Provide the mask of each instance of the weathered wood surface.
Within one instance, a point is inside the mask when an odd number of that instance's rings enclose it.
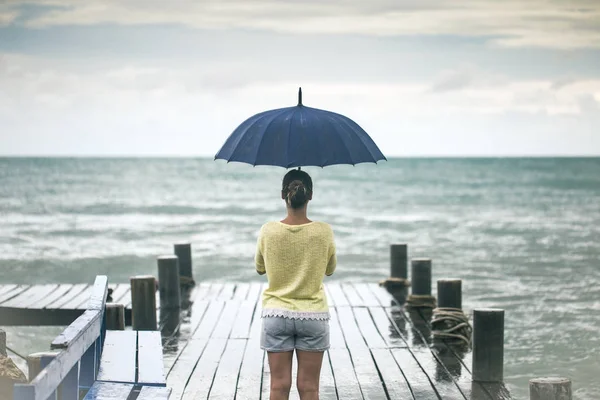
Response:
[[[36,376],[32,381],[26,384],[17,384],[14,388],[14,399],[44,400],[53,396],[59,386],[67,384],[67,390],[79,387],[75,379],[73,379],[74,369],[80,362],[89,349],[97,349],[102,333],[101,327],[107,290],[107,276],[97,276],[88,303],[91,309],[86,311],[66,328],[51,344],[51,348],[60,350],[56,356],[52,358]],[[82,369],[95,368],[95,366],[82,363]]]
[[[322,369],[320,395],[322,399],[510,399],[510,395],[502,384],[485,384],[472,382],[471,369],[471,354],[468,350],[454,348],[444,343],[433,346],[428,316],[416,311],[409,312],[396,304],[386,290],[370,283],[327,283],[326,290],[331,312],[330,329],[331,349],[325,354]],[[270,373],[266,354],[260,349],[261,321],[261,294],[265,287],[264,283],[201,283],[189,295],[191,306],[182,310],[179,333],[170,337],[163,337],[164,356],[163,363],[167,386],[171,391],[170,399],[201,399],[268,398]],[[112,286],[113,301],[127,304],[130,299],[129,285],[120,284]],[[22,286],[0,287],[0,295],[13,300],[29,288]],[[78,303],[76,297],[90,290],[75,286],[64,293],[77,291],[69,301],[60,304],[55,300],[53,304],[60,306]],[[297,390],[293,387],[290,398],[299,399]],[[294,378],[297,373],[297,364],[294,360]],[[159,362],[147,360],[143,365]]]
[[[471,354],[448,347],[431,347],[429,322],[417,313],[409,313],[398,306],[392,306],[391,296],[383,289],[373,284],[332,283],[325,285],[331,311],[331,348],[324,356],[321,378],[320,399],[494,399],[499,390],[472,382],[470,370]],[[265,286],[257,283],[235,285],[231,284],[206,283],[199,286],[191,295],[192,305],[183,324],[179,344],[175,350],[164,355],[168,387],[172,388],[171,399],[202,399],[268,398],[270,373],[267,357],[260,348],[261,321],[260,316],[261,309],[260,294]],[[299,399],[297,391],[293,386],[290,399]],[[297,374],[297,361],[293,362],[293,380]],[[499,392],[509,394],[502,386]]]

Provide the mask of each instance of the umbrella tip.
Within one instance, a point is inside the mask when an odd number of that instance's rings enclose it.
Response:
[[[302,91],[301,87],[299,87],[298,96],[298,105],[301,106],[302,104]]]

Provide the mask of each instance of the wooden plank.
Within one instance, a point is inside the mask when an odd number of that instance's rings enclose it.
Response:
[[[413,355],[423,370],[427,372],[430,377],[434,382],[435,388],[438,394],[442,399],[457,400],[464,400],[465,398],[443,365],[440,364],[429,349],[419,349],[417,348],[412,350]]]
[[[401,348],[390,349],[394,357],[409,385],[415,399],[439,399],[439,398],[427,374],[422,369],[412,354],[410,350]]]
[[[215,374],[228,339],[215,338],[211,338],[208,343],[199,360],[197,366],[194,370],[184,391],[182,400],[203,399],[207,398],[214,380]]]
[[[329,290],[329,285],[330,285],[329,283],[323,285],[326,296],[327,303],[329,307],[335,307],[335,300],[331,294]]]
[[[353,349],[360,349],[367,348],[366,344],[359,329],[358,328],[355,321],[352,309],[348,307],[342,307],[336,308],[337,316],[338,320],[346,342],[348,348]]]
[[[247,297],[248,300],[257,299],[260,301],[262,300],[262,283],[258,282],[251,282],[250,285]]]
[[[223,284],[223,288],[221,292],[219,294],[217,298],[217,299],[222,300],[231,300],[233,297],[236,285],[235,283],[228,283],[230,282]]]
[[[17,288],[20,285],[14,284],[3,284],[5,285],[0,285],[0,296]]]
[[[96,276],[94,284],[92,288],[92,292],[86,306],[87,310],[104,310],[104,306],[106,302],[107,296],[108,284],[108,280],[107,276],[100,275]]]
[[[106,400],[127,399],[135,386],[128,384],[115,383],[103,382],[95,382],[90,389],[84,398],[84,400]]]
[[[233,300],[229,300],[225,302],[225,307],[213,332],[211,337],[216,338],[221,338],[225,339],[229,338],[229,336],[235,323],[237,322],[236,319],[237,314],[240,307],[240,301]]]
[[[384,307],[388,307],[397,306],[397,304],[391,295],[386,289],[382,287],[377,284],[366,284],[375,297],[379,301],[380,305]]]
[[[174,343],[177,345],[177,351],[164,352],[164,363],[165,371],[169,374],[174,364],[188,345],[190,340],[197,329],[201,321],[208,306],[208,302],[203,300],[198,301],[196,300],[188,311],[188,323],[181,324],[180,331],[180,335],[173,338]],[[170,341],[164,344],[169,345]]]
[[[211,335],[218,321],[224,306],[224,303],[219,301],[211,301],[206,311],[204,316],[197,329],[194,333],[192,337],[195,339],[208,339]]]
[[[379,373],[370,352],[367,348],[349,348],[350,353],[355,370],[363,395],[365,399],[385,399],[386,397],[385,391],[379,375]]]
[[[320,399],[325,400],[338,400],[335,384],[335,380],[333,374],[329,357],[329,353],[328,351],[324,353],[322,366],[321,369],[320,384],[319,395]]]
[[[404,375],[399,367],[389,349],[373,349],[371,352],[384,383],[389,399],[413,399],[412,393]]]
[[[91,285],[87,285],[85,289],[75,296],[68,301],[66,301],[59,305],[55,305],[59,308],[64,309],[82,309],[82,306],[87,304],[90,297],[91,291]]]
[[[51,343],[51,349],[65,349],[83,341],[82,346],[87,345],[83,351],[87,350],[92,343],[99,337],[101,332],[100,329],[102,321],[102,313],[97,310],[87,310],[71,324],[60,333]],[[83,338],[88,338],[91,340],[85,341]]]
[[[206,347],[208,340],[216,325],[225,303],[218,301],[195,300],[191,310],[191,321],[190,325],[196,327],[190,329],[191,334],[191,338],[184,347],[168,372],[167,381],[167,385],[173,388],[172,399],[181,399],[187,383],[198,362]],[[205,298],[212,297],[208,295],[210,291],[214,292],[216,285],[211,285],[205,290],[201,290]],[[223,288],[218,287],[218,292]]]
[[[387,345],[380,333],[377,329],[370,314],[368,309],[362,307],[360,308],[352,308],[357,326],[362,334],[364,340],[367,342],[367,346],[371,349],[383,348],[387,348]]]
[[[367,283],[353,283],[352,285],[358,294],[362,299],[363,305],[367,307],[375,307],[380,306],[380,302],[371,291]]]
[[[243,300],[239,308],[233,328],[231,332],[230,338],[235,339],[240,339],[244,338],[248,339],[250,336],[250,328],[256,306],[256,302],[254,301]]]
[[[259,341],[261,336],[262,330],[262,326],[261,309],[257,303],[253,316],[250,329],[250,338],[248,339]]]
[[[28,384],[15,385],[14,390],[14,398],[24,398],[34,392],[37,399],[46,399],[54,392],[91,345],[94,344],[99,336],[102,321],[100,312],[96,310],[87,310],[70,325],[51,344],[51,349],[66,349],[65,351],[61,351],[36,377],[33,381]]]
[[[181,399],[185,390],[187,383],[204,351],[208,342],[208,339],[192,339],[187,344],[168,373],[167,380],[167,386],[173,388],[171,399],[177,400]]]
[[[161,333],[157,331],[138,331],[137,358],[138,374],[137,383],[144,385],[161,386],[165,386],[165,380],[163,362],[163,352],[161,338]]]
[[[254,399],[258,397],[261,391],[261,385],[264,361],[266,354],[259,346],[258,340],[249,340],[246,345],[240,370],[237,386],[237,394],[236,399]]]
[[[348,283],[344,284],[342,284],[341,287],[351,307],[361,307],[365,306],[362,299],[358,294],[352,285]]]
[[[348,307],[341,307],[336,308],[337,318],[344,336],[345,341],[350,354],[350,365],[354,365],[354,372],[359,383],[363,398],[368,399],[385,399],[386,395],[375,364],[368,349],[354,318],[353,310]],[[336,366],[337,360],[332,360],[333,364],[334,374],[338,388],[340,384],[337,379]],[[332,355],[346,358],[343,354],[336,351],[338,349],[332,349]],[[347,398],[342,396],[338,389],[338,396],[341,398]],[[347,375],[348,373],[341,371]]]
[[[233,299],[238,300],[245,300],[248,294],[250,287],[251,286],[247,283],[237,283],[234,290]]]
[[[50,295],[52,292],[58,288],[58,284],[52,284],[48,285],[37,285],[33,286],[23,295],[18,296],[14,298],[3,303],[1,307],[28,308],[39,308],[34,305],[46,296]]]
[[[198,284],[193,288],[191,293],[190,296],[191,301],[198,301],[205,300],[211,286],[211,283],[204,282],[199,284]]]
[[[329,350],[330,362],[334,377],[337,390],[338,399],[362,399],[363,397],[356,375],[348,349],[338,347]]]
[[[68,295],[70,291],[75,287],[71,284],[61,284],[57,289],[43,299],[37,302],[36,306],[39,308],[44,309],[46,308],[55,301],[59,299],[63,298]]]
[[[130,291],[131,289],[130,284],[121,283],[116,285],[113,290],[111,297],[112,297],[112,303],[117,303],[122,304],[127,303],[131,303],[131,296]]]
[[[17,288],[2,295],[0,295],[0,307],[4,307],[4,302],[9,301],[12,299],[22,295],[26,295],[26,293],[34,286],[28,285],[22,285]]]
[[[136,400],[169,400],[171,392],[171,388],[162,387],[144,386],[141,390]]]
[[[98,381],[125,383],[136,383],[136,358],[137,336],[135,331],[107,331],[97,378]]]
[[[225,350],[221,358],[209,396],[210,399],[234,399],[236,395],[236,388],[242,360],[247,342],[247,339],[231,339],[227,341]]]
[[[377,329],[388,347],[408,347],[406,340],[395,324],[392,323],[384,309],[380,307],[369,307],[368,309]]]
[[[56,299],[51,303],[46,306],[46,308],[51,309],[63,309],[62,305],[68,303],[76,297],[80,296],[82,292],[87,291],[85,290],[91,286],[88,284],[75,284],[72,289],[61,298]],[[89,299],[89,294],[88,297]]]
[[[342,307],[349,306],[349,304],[348,300],[344,294],[340,285],[335,283],[331,283],[329,284],[328,285],[328,290],[335,304],[336,309],[337,308]]]
[[[329,312],[330,312],[330,319],[329,323],[330,327],[330,346],[332,349],[337,348],[341,348],[346,349],[346,343],[340,326],[338,320],[337,313],[336,309],[332,308]]]
[[[219,296],[223,289],[223,283],[212,283],[207,294],[206,295],[205,299],[208,300],[213,300],[219,297]]]

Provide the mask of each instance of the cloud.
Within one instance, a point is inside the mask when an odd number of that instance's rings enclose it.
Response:
[[[254,29],[282,33],[305,34],[351,34],[381,36],[414,35],[453,35],[488,38],[493,45],[505,47],[537,47],[567,49],[600,47],[600,5],[594,0],[578,0],[567,2],[532,0],[525,2],[520,0],[494,1],[469,0],[460,2],[415,0],[406,2],[387,0],[348,0],[332,2],[263,0],[258,1],[224,0],[219,1],[145,2],[143,8],[135,0],[106,0],[101,3],[75,0],[34,0],[38,5],[53,6],[47,12],[34,15],[25,21],[26,26],[34,28],[62,25],[120,24],[125,25],[154,24],[173,24],[205,29]],[[18,9],[19,0],[8,0],[4,7]]]
[[[87,68],[29,56],[5,54],[0,58],[0,118],[2,125],[0,135],[0,154],[192,154],[213,155],[231,131],[246,118],[262,110],[295,105],[297,84],[289,80],[269,81],[269,71],[244,74],[232,78],[233,66],[206,63],[167,65],[144,62],[131,62],[104,68]],[[421,154],[426,153],[449,154],[496,151],[493,147],[486,147],[489,141],[500,141],[507,146],[496,150],[513,154],[534,149],[532,131],[542,140],[545,128],[557,140],[541,145],[537,152],[556,151],[555,143],[562,143],[561,134],[582,132],[583,142],[574,141],[564,151],[600,153],[600,145],[591,132],[600,97],[600,80],[578,80],[556,92],[550,80],[507,81],[488,79],[486,72],[472,69],[471,83],[460,90],[432,92],[432,81],[398,82],[371,82],[312,80],[303,83],[305,105],[332,110],[349,116],[364,127],[377,141],[385,144],[389,154]],[[527,137],[528,148],[521,147],[519,136]],[[419,147],[436,142],[426,148]]]
[[[14,22],[19,16],[19,12],[16,10],[2,10],[1,5],[0,8],[0,27],[7,26]]]
[[[459,69],[461,70],[444,71],[436,81],[431,88],[431,91],[436,92],[444,92],[463,89],[469,86],[473,81],[474,77],[472,71],[465,69]]]

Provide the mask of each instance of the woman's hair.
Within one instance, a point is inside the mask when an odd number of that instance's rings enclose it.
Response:
[[[288,205],[295,209],[302,208],[312,196],[313,186],[311,177],[305,172],[301,170],[291,170],[284,176],[282,184],[282,196]]]

